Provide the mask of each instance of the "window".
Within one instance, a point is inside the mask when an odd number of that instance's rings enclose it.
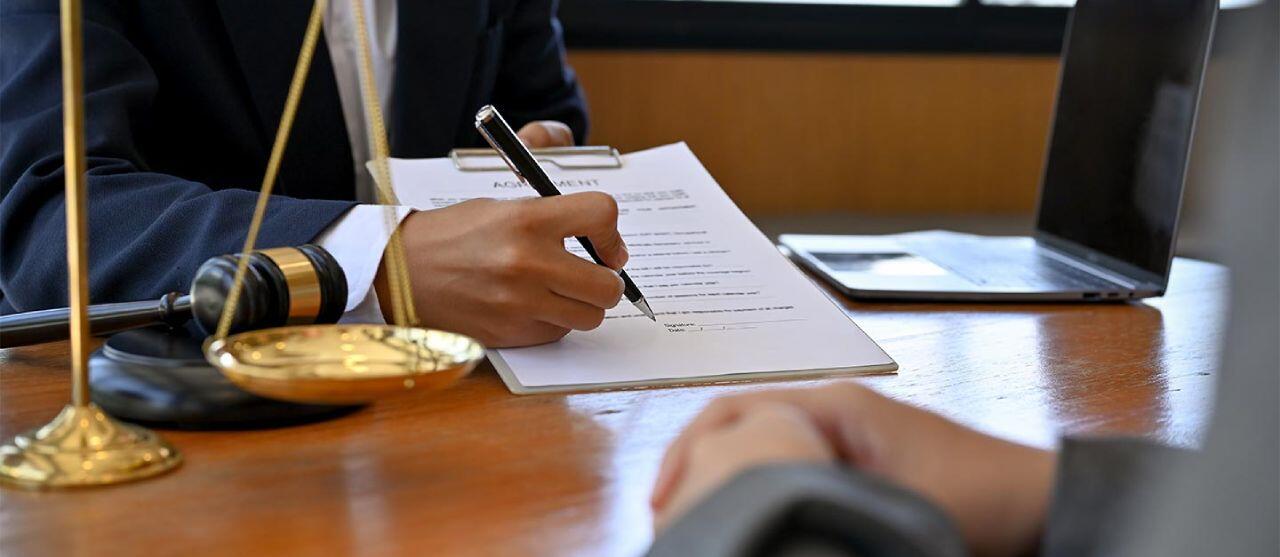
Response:
[[[1029,53],[1058,54],[1072,0],[561,0],[560,14],[569,47],[602,48],[744,49],[749,50],[824,50]],[[1219,0],[1226,10],[1254,4],[1259,0]]]
[[[560,15],[570,48],[660,48],[693,49],[920,51],[1058,53],[1071,0],[561,0]]]
[[[919,6],[952,7],[962,4],[964,0],[665,0],[669,1],[685,2],[696,1],[736,1],[742,3],[802,4],[819,5],[864,5],[887,6]]]

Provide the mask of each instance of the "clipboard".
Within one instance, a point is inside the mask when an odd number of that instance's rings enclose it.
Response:
[[[635,243],[634,261],[642,261],[653,280],[663,283],[653,292],[665,296],[657,326],[624,304],[607,311],[603,325],[591,331],[575,331],[557,343],[489,351],[491,364],[508,389],[515,394],[575,392],[769,379],[892,373],[899,366],[831,299],[824,294],[747,219],[685,144],[674,144],[621,156],[611,147],[540,150],[534,156],[561,179],[589,184],[628,205],[619,221],[646,235]],[[477,198],[523,199],[529,194],[509,179],[510,170],[497,152],[489,149],[465,149],[434,160],[390,160],[399,198],[406,204],[423,209],[439,208]],[[409,188],[408,183],[431,185]]]
[[[608,146],[576,146],[533,149],[529,150],[540,164],[553,166],[561,170],[587,170],[618,169],[623,166],[623,160],[618,149]],[[464,148],[450,150],[449,157],[456,170],[464,172],[480,172],[505,170],[509,168],[495,150],[488,148]]]

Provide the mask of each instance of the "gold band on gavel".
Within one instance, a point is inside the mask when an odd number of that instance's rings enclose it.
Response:
[[[291,247],[262,249],[257,251],[272,260],[283,273],[288,291],[289,307],[287,323],[291,325],[314,323],[321,309],[322,300],[319,276],[311,260],[298,249]]]

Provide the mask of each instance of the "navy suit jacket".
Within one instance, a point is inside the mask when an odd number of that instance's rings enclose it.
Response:
[[[210,256],[238,251],[244,239],[311,8],[309,0],[171,0],[133,1],[85,0],[84,34],[91,302],[154,299],[169,291],[185,291],[197,267]],[[402,0],[398,6],[397,67],[392,106],[387,107],[392,153],[398,157],[436,157],[457,146],[476,146],[482,141],[472,127],[474,112],[488,102],[500,107],[515,127],[540,118],[567,122],[580,143],[586,134],[586,109],[574,76],[565,64],[555,0]],[[59,24],[56,0],[0,0],[0,188],[0,314],[61,306],[67,304]],[[352,157],[329,54],[320,40],[258,245],[264,247],[302,244],[312,240],[354,203]]]

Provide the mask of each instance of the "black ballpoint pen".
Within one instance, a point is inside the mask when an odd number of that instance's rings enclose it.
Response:
[[[548,197],[561,195],[547,174],[541,167],[528,149],[519,139],[497,110],[492,105],[486,105],[477,112],[475,122],[476,128],[486,140],[498,153],[520,180],[528,184],[541,196]],[[656,317],[642,293],[625,272],[620,269],[619,274],[624,282],[624,293],[628,300],[646,316],[656,322]],[[577,240],[596,264],[605,265],[588,238],[578,235]]]

